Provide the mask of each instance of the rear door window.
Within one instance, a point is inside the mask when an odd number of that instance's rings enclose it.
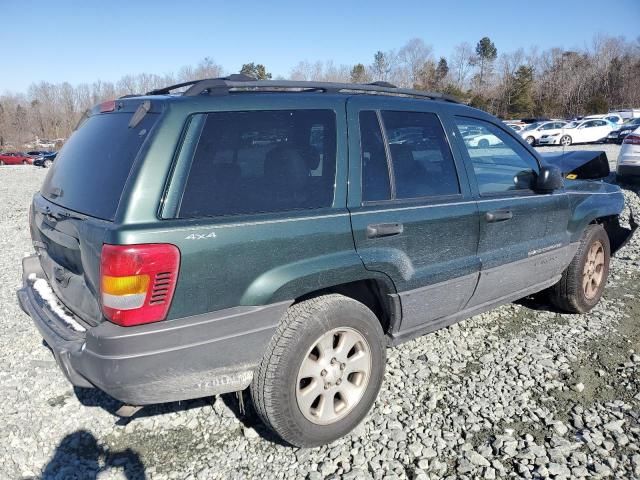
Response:
[[[396,199],[405,199],[460,194],[460,187],[453,157],[440,122],[436,114],[424,112],[384,111],[382,115],[392,161],[396,195]]]
[[[245,111],[208,113],[195,151],[179,208],[179,218],[190,218],[235,215],[324,208],[333,204],[336,158],[336,114],[329,110],[281,110],[276,111]]]
[[[111,113],[91,115],[69,139],[57,156],[55,161],[44,182],[41,192],[48,200],[71,210],[84,214],[106,220],[113,220],[127,179],[135,159],[150,131],[160,115],[148,112],[134,128],[128,127],[133,113]]]

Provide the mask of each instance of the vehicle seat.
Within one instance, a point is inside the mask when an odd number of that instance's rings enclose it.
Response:
[[[431,185],[425,185],[429,180],[426,170],[419,162],[414,159],[412,149],[409,145],[397,144],[391,144],[390,149],[393,162],[396,188],[396,196],[399,198],[408,198],[425,196]]]
[[[289,145],[279,145],[268,152],[265,159],[264,169],[265,179],[265,188],[276,192],[277,198],[267,200],[283,207],[304,208],[309,207],[308,202],[310,198],[309,189],[310,182],[309,171],[309,159],[298,149]]]

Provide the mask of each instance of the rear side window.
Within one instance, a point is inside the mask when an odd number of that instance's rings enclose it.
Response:
[[[329,207],[333,204],[336,158],[336,127],[335,112],[328,110],[284,110],[274,111],[214,112],[208,114],[194,154],[179,209],[179,217],[188,218],[261,213]]]
[[[460,193],[460,188],[453,157],[440,122],[437,116],[432,113],[397,111],[384,111],[382,115],[392,161],[396,195],[396,199],[406,199],[433,196],[453,195]]]
[[[148,112],[134,128],[128,127],[133,113],[105,113],[91,116],[82,125],[68,140],[58,155],[44,182],[41,192],[48,200],[67,208],[91,216],[107,220],[113,220],[126,182],[137,154],[159,116]]]

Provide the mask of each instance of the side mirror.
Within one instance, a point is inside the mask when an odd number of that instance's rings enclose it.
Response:
[[[548,193],[561,189],[564,185],[563,176],[561,170],[554,166],[542,166],[536,180],[536,191]]]

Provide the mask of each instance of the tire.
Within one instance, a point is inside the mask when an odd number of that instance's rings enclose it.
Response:
[[[25,166],[29,164],[27,160],[23,160],[22,163],[22,165],[26,165]]]
[[[53,164],[54,163],[50,160],[45,160],[43,163],[43,167],[48,168],[50,168]]]
[[[560,138],[560,144],[564,146],[570,146],[572,143],[572,139],[569,135],[565,135]]]
[[[0,160],[0,166],[4,166],[5,164],[6,163],[2,160]]]
[[[550,289],[550,299],[553,304],[560,309],[570,313],[585,313],[591,310],[599,301],[603,293],[609,272],[610,256],[610,245],[608,236],[602,225],[592,224],[587,227],[582,237],[577,251],[571,263],[563,273],[560,281]],[[589,264],[595,249],[597,258],[601,258],[601,265],[599,260],[594,264]],[[596,277],[594,281],[588,279]]]
[[[481,139],[478,143],[478,148],[488,148],[489,146],[489,141],[485,139]]]
[[[272,339],[256,372],[251,387],[251,394],[256,411],[264,423],[273,429],[285,442],[300,447],[313,447],[329,443],[345,435],[358,425],[368,413],[376,398],[383,378],[386,359],[384,335],[378,319],[373,312],[360,302],[338,294],[330,294],[303,301],[289,308]],[[359,336],[361,340],[348,350],[344,349],[346,356],[340,354],[340,344],[345,341],[347,346]],[[346,363],[356,360],[363,366],[361,371],[354,363],[355,370],[350,373]],[[316,347],[323,338],[331,343],[325,343],[323,356]],[[331,397],[334,408],[321,410],[320,405],[327,406]],[[313,367],[314,376],[305,376],[309,366]],[[347,396],[343,398],[340,391],[354,397],[350,402]],[[326,355],[328,344],[333,349]],[[332,363],[328,356],[339,360]],[[305,401],[304,392],[308,388],[307,397]],[[363,373],[369,367],[368,375]]]
[[[534,146],[535,144],[535,138],[532,136],[527,136],[525,140],[529,145]]]

